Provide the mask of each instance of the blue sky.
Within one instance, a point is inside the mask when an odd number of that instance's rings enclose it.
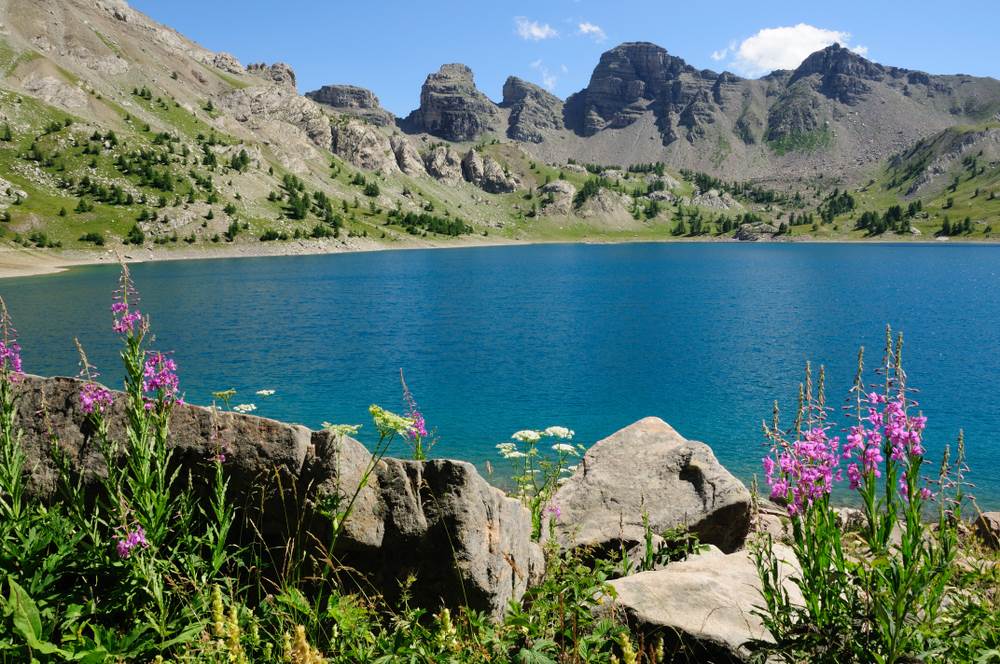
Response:
[[[837,39],[878,62],[936,73],[961,73],[1000,77],[1000,1],[972,0],[947,3],[843,0],[835,2],[717,2],[646,0],[545,0],[541,2],[487,2],[446,0],[435,2],[264,0],[131,0],[131,5],[211,49],[231,52],[244,63],[285,61],[295,68],[301,92],[329,83],[352,83],[373,89],[387,109],[403,116],[418,105],[419,89],[426,75],[447,62],[462,62],[473,68],[479,88],[498,101],[507,75],[516,75],[545,86],[562,98],[584,87],[602,52],[623,41],[653,41],[697,67],[725,70],[756,77],[777,66],[793,67],[800,56]]]

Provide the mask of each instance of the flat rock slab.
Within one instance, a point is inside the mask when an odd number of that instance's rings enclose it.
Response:
[[[633,628],[643,634],[647,640],[663,637],[666,642],[693,656],[692,661],[722,663],[747,661],[750,653],[744,644],[752,640],[772,640],[755,611],[763,602],[757,570],[750,553],[746,550],[726,555],[711,552],[667,565],[664,569],[641,573],[610,581],[618,596],[604,611],[620,611]],[[784,584],[793,602],[801,602],[801,593],[786,576],[797,572],[798,566],[792,550],[775,543],[773,549],[786,579]]]

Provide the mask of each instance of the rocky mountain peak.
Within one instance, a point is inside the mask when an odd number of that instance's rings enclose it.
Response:
[[[818,76],[820,80],[819,91],[826,96],[852,106],[864,95],[871,91],[871,86],[865,81],[882,81],[886,76],[886,68],[865,58],[854,52],[836,43],[808,56],[793,73],[789,81],[789,86],[804,78]]]
[[[809,55],[793,73],[793,81],[814,74],[826,75],[839,74],[874,80],[881,80],[886,72],[884,67],[867,59],[855,52],[842,46],[838,42],[834,44]]]
[[[472,69],[463,64],[453,63],[442,65],[438,71],[428,76],[421,90],[420,107],[409,115],[404,124],[410,131],[425,132],[450,141],[466,141],[473,140],[486,131],[498,130],[500,117],[497,106],[475,86]]]
[[[711,108],[705,108],[703,90],[710,89],[719,75],[710,71],[698,71],[680,58],[669,54],[663,47],[647,42],[626,42],[603,53],[586,89],[567,98],[565,109],[565,123],[579,134],[590,136],[604,129],[625,127],[633,123],[646,111],[653,110],[666,142],[678,137],[670,118],[672,113],[680,114],[696,99],[700,108],[686,115],[688,122],[700,121],[712,113]]]
[[[540,87],[517,77],[511,76],[504,83],[501,107],[511,109],[507,132],[508,137],[517,140],[535,143],[541,143],[544,139],[543,130],[563,128],[563,103],[559,98]]]

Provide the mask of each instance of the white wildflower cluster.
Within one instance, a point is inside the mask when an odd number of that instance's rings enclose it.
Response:
[[[522,430],[515,433],[511,436],[512,439],[523,443],[537,443],[542,437],[542,432],[534,430]]]
[[[272,396],[276,393],[274,389],[262,389],[257,391],[256,390],[256,395],[263,397],[267,397]]]
[[[574,445],[566,443],[557,443],[551,446],[553,450],[560,454],[572,455],[573,456],[578,456],[578,450]]]
[[[507,442],[496,445],[500,455],[505,459],[523,458],[528,455],[518,450],[516,443],[510,442]]]
[[[543,436],[558,438],[564,440],[571,440],[575,434],[573,430],[560,426],[550,426],[542,432]]]
[[[369,407],[369,412],[377,429],[382,436],[386,436],[394,433],[405,436],[411,429],[413,425],[413,420],[399,415],[373,404]]]
[[[342,436],[352,436],[358,433],[362,425],[332,424],[325,421],[322,425],[324,430],[326,430],[334,434]]]
[[[238,413],[245,414],[250,413],[257,410],[256,405],[252,403],[248,403],[244,404],[239,404],[233,407],[233,411]]]

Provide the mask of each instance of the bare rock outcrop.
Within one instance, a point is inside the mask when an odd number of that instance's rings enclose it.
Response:
[[[325,150],[330,148],[332,136],[329,119],[312,101],[298,95],[293,89],[281,86],[265,85],[235,90],[219,97],[219,104],[231,113],[236,120],[253,128],[258,128],[270,121],[283,122],[302,130],[313,144]]]
[[[484,157],[474,150],[470,150],[461,161],[463,178],[490,193],[508,193],[513,191],[517,188],[518,182],[516,178],[505,170],[495,159],[488,155]]]
[[[395,117],[388,111],[382,108],[376,95],[368,89],[351,85],[326,85],[318,90],[307,92],[305,96],[338,112],[359,117],[381,126],[389,126],[395,123]]]
[[[399,172],[394,150],[388,138],[375,127],[359,119],[345,117],[332,125],[332,136],[331,149],[333,153],[357,167],[386,174]]]
[[[461,181],[463,177],[463,171],[461,159],[450,147],[438,145],[425,154],[423,159],[426,170],[432,177],[450,183]]]
[[[247,72],[278,84],[296,90],[296,76],[294,71],[290,65],[280,62],[270,65],[263,63],[255,63],[247,66]]]
[[[567,181],[563,180],[555,180],[542,186],[539,190],[542,200],[542,213],[548,215],[567,215],[573,212],[573,202],[577,191],[575,186]]]
[[[393,134],[390,138],[390,145],[395,157],[397,165],[401,171],[405,174],[414,176],[427,174],[422,158],[414,145],[405,137],[399,134]]]
[[[221,52],[214,55],[212,62],[214,66],[223,71],[233,74],[244,74],[246,70],[236,57],[231,54],[225,52]]]

